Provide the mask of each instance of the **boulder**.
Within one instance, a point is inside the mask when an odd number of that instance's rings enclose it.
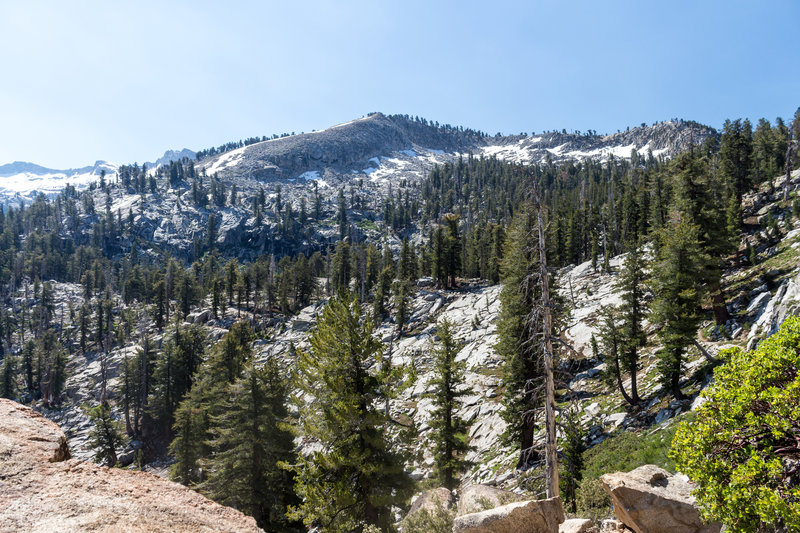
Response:
[[[194,324],[204,324],[210,320],[212,316],[211,311],[207,309],[201,311],[190,313],[187,317],[187,321],[188,321]]]
[[[430,512],[435,512],[438,508],[443,508],[447,510],[451,509],[454,505],[454,499],[452,493],[446,488],[441,487],[436,489],[432,489],[424,492],[414,499],[410,509],[407,514],[407,517],[422,510],[426,510]]]
[[[558,533],[560,524],[565,519],[560,498],[552,498],[545,500],[535,500],[515,502],[485,511],[458,516],[454,522],[453,533]]]
[[[523,497],[515,493],[486,485],[474,484],[466,487],[462,490],[459,496],[457,515],[459,516],[483,511],[497,507],[524,499]]]
[[[75,459],[71,459],[65,435],[58,426],[31,409],[6,399],[0,399],[0,522],[0,531],[145,531],[164,532],[260,531],[253,519],[236,510],[218,504],[188,488],[148,473],[103,467]]]
[[[655,465],[644,465],[630,472],[606,474],[600,477],[605,489],[611,497],[615,513],[618,519],[637,533],[718,533],[722,527],[719,523],[705,524],[702,520],[694,498],[691,493],[694,487],[691,483],[679,476],[672,475]]]
[[[559,533],[597,533],[597,529],[591,519],[576,518],[572,519],[569,519],[560,524],[559,529]]]

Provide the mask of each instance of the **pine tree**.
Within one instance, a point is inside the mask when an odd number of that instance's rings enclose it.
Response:
[[[182,327],[179,322],[175,320],[173,336],[165,343],[164,348],[157,357],[153,374],[151,392],[149,403],[152,416],[167,428],[171,427],[174,422],[173,415],[183,397],[191,388],[195,372],[203,361],[206,338],[204,331],[199,326]]]
[[[498,322],[498,340],[495,349],[503,360],[503,383],[506,389],[503,399],[503,409],[501,415],[508,425],[503,438],[507,444],[520,447],[519,467],[526,466],[533,457],[533,438],[535,431],[534,410],[541,406],[541,399],[537,397],[536,390],[543,383],[543,371],[541,365],[541,345],[528,340],[536,337],[539,333],[531,330],[532,324],[526,319],[541,293],[535,284],[527,283],[528,275],[538,269],[538,258],[535,252],[538,240],[534,237],[535,218],[532,212],[526,209],[516,214],[507,232],[502,269],[503,288],[500,295],[501,307]]]
[[[739,234],[741,200],[731,190],[727,199],[724,193],[724,184],[715,178],[713,173],[709,172],[706,163],[692,152],[678,157],[675,162],[676,177],[674,205],[684,219],[698,228],[698,241],[705,262],[702,266],[698,282],[711,297],[716,322],[720,325],[725,324],[729,318],[721,285],[722,269],[722,262],[728,254],[736,250]]]
[[[637,376],[639,353],[639,348],[645,344],[647,338],[641,325],[646,311],[644,301],[645,263],[642,250],[637,247],[633,247],[626,256],[622,270],[615,286],[621,293],[623,302],[620,307],[622,340],[621,347],[624,370],[630,377],[631,382],[630,403],[635,404],[640,401],[637,384]],[[623,370],[618,366],[617,371]]]
[[[376,286],[373,302],[373,320],[377,323],[381,323],[386,313],[386,301],[390,293],[393,273],[391,266],[385,266],[381,269]]]
[[[213,418],[222,414],[228,387],[240,377],[243,370],[252,357],[252,331],[246,323],[238,321],[214,348],[193,378],[190,390],[183,398],[175,412],[173,430],[175,437],[170,444],[169,452],[177,461],[171,468],[172,479],[188,484],[202,481],[200,461],[211,453],[208,443]]]
[[[274,360],[270,360],[259,370],[248,364],[240,378],[229,387],[219,415],[212,418],[210,456],[201,462],[209,477],[199,485],[200,491],[221,504],[232,506],[254,517],[259,526],[276,532],[293,530],[285,515],[288,505],[294,503],[291,473],[279,467],[281,462],[294,463],[293,435],[285,425],[289,413],[285,404],[288,390],[287,384]]]
[[[720,163],[721,171],[733,188],[738,202],[741,206],[742,196],[751,185],[752,179],[750,174],[752,153],[753,149],[752,128],[749,120],[738,119],[734,121],[726,120],[723,127],[723,132],[720,145]]]
[[[456,285],[456,278],[461,272],[461,263],[462,247],[461,238],[458,227],[459,216],[454,214],[449,214],[444,217],[446,224],[446,232],[443,253],[444,275],[447,288],[454,288]]]
[[[659,369],[664,388],[672,393],[676,399],[682,399],[683,395],[680,388],[680,380],[685,349],[696,340],[696,334],[701,318],[701,295],[697,281],[702,278],[702,267],[708,260],[699,246],[698,227],[677,216],[659,235],[660,244],[658,258],[653,267],[653,289],[656,297],[652,304],[652,322],[660,327],[658,334],[663,347],[659,353]]]
[[[9,353],[2,359],[2,366],[0,366],[0,397],[4,398],[13,399],[15,398],[18,391],[17,388],[16,378],[17,366],[17,359]]]
[[[406,323],[409,317],[410,311],[409,307],[412,287],[409,281],[404,279],[399,279],[394,282],[392,288],[395,311],[395,320],[397,328],[397,333],[398,337],[402,337]]]
[[[103,403],[90,410],[89,415],[90,422],[94,425],[89,434],[89,447],[95,451],[95,461],[110,467],[115,465],[117,461],[116,450],[123,445],[123,440],[120,428],[118,422],[113,419],[109,405],[107,403]]]
[[[335,294],[342,295],[349,293],[351,276],[350,244],[346,241],[339,241],[336,246],[336,250],[333,256],[331,268],[331,285]]]
[[[187,395],[176,411],[173,429],[176,436],[169,445],[169,453],[176,460],[170,467],[170,479],[188,485],[200,481],[200,470],[199,461],[203,453],[203,439],[205,435],[205,421],[199,408],[195,407],[198,402],[196,398],[200,395],[196,394],[191,396]]]
[[[391,507],[404,501],[410,494],[412,484],[388,431],[389,419],[379,406],[396,391],[395,371],[374,371],[380,366],[382,345],[373,335],[373,324],[369,318],[363,319],[360,303],[353,299],[333,298],[325,309],[309,339],[310,351],[298,353],[298,385],[307,398],[301,407],[300,427],[304,436],[319,441],[322,448],[301,459],[296,469],[296,492],[304,502],[290,511],[291,518],[302,518],[307,527],[316,524],[325,531],[336,532],[362,531],[368,525],[377,526],[382,531],[388,531],[392,522]]]
[[[621,333],[621,326],[619,322],[619,310],[615,307],[611,306],[601,308],[598,330],[606,366],[606,371],[603,377],[611,385],[617,387],[626,402],[631,405],[635,403],[624,387],[622,378],[623,370],[623,364],[621,361],[623,340]]]
[[[434,458],[434,474],[438,479],[440,485],[452,490],[458,486],[458,476],[468,465],[463,456],[470,448],[468,442],[468,424],[455,414],[463,403],[459,399],[472,393],[471,389],[464,387],[465,362],[456,360],[458,345],[454,335],[452,323],[445,318],[437,323],[438,346],[433,350],[434,364],[434,373],[428,385],[434,391],[430,394],[433,401],[433,407],[429,424],[432,430],[432,450]]]
[[[585,450],[584,439],[584,431],[580,419],[580,409],[572,406],[562,410],[562,422],[561,426],[563,454],[563,461],[565,465],[565,473],[562,489],[564,493],[564,500],[570,504],[572,514],[577,512],[577,503],[576,492],[582,479],[584,465],[583,454]]]
[[[340,188],[338,195],[338,204],[337,221],[339,228],[340,241],[345,239],[349,234],[349,227],[346,207],[343,190]]]

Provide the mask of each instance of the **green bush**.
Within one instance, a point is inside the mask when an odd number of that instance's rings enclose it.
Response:
[[[792,317],[785,321],[778,332],[761,344],[757,350],[747,353],[735,348],[722,353],[728,362],[716,370],[714,384],[705,391],[706,403],[698,409],[695,421],[681,425],[674,439],[671,455],[679,469],[699,485],[695,495],[705,518],[724,522],[732,531],[753,532],[766,525],[800,531],[800,410],[800,318]]]
[[[577,516],[584,518],[589,518],[595,521],[601,518],[605,518],[612,515],[611,500],[599,479],[592,479],[581,483],[576,492]]]
[[[583,478],[585,480],[598,479],[602,474],[614,472],[627,472],[646,464],[653,464],[672,472],[676,471],[674,463],[668,456],[671,441],[678,425],[673,425],[650,434],[638,433],[631,431],[621,431],[585,452]]]

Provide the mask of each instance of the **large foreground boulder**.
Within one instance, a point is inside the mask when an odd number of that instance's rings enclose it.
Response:
[[[597,533],[598,531],[591,519],[577,518],[568,519],[559,525],[559,533]]]
[[[560,498],[553,498],[545,500],[536,500],[516,502],[480,512],[463,515],[456,518],[454,522],[453,533],[558,533],[559,525],[565,518]]]
[[[702,521],[699,510],[692,495],[693,485],[679,476],[672,475],[655,465],[645,465],[627,473],[619,472],[600,476],[604,487],[611,497],[615,513],[618,519],[637,533],[719,533],[722,524],[717,523],[707,524]]]
[[[423,510],[430,512],[435,512],[440,509],[450,510],[454,505],[454,499],[451,491],[443,487],[429,490],[423,492],[413,500],[412,504],[407,514],[410,515]]]
[[[31,409],[6,399],[0,399],[0,532],[24,531],[29,532],[74,531],[179,532],[249,532],[261,531],[253,519],[234,509],[222,506],[183,486],[143,472],[107,468],[70,458],[65,436],[59,427]]]

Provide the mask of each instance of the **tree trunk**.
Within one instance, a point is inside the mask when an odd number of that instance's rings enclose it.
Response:
[[[724,325],[730,320],[730,316],[728,312],[719,278],[715,280],[710,287],[712,296],[712,306],[716,325]]]
[[[670,378],[672,393],[676,400],[683,400],[685,397],[680,388],[680,378],[681,374],[680,369],[681,365],[680,363],[681,359],[680,354],[677,358],[676,369],[675,367],[671,373]]]
[[[710,362],[714,364],[720,363],[720,359],[713,356],[694,338],[693,343],[698,349],[704,357]]]
[[[554,388],[553,366],[551,305],[549,291],[549,275],[547,269],[546,251],[541,204],[536,191],[537,222],[539,235],[540,279],[542,291],[543,328],[545,384],[545,424],[546,428],[545,465],[548,498],[560,496],[557,454]]]
[[[637,364],[637,355],[635,349],[632,349],[628,354],[628,371],[631,377],[631,387],[630,402],[632,406],[640,403],[641,399],[638,394],[637,375],[636,362]]]
[[[615,373],[619,390],[620,390],[621,394],[626,402],[631,405],[635,405],[634,401],[624,388],[621,376],[621,371],[619,363],[619,359],[617,356],[616,361],[616,371]]]
[[[788,202],[789,198],[789,189],[791,177],[792,167],[792,154],[793,144],[792,135],[790,129],[789,140],[785,160],[785,169],[786,173],[784,182],[783,193],[783,198],[784,202]]]

